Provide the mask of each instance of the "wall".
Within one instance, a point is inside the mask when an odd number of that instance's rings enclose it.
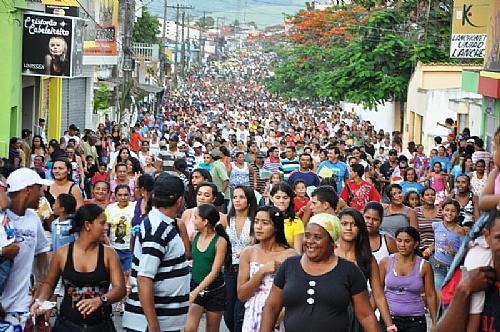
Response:
[[[477,94],[462,91],[459,87],[455,89],[435,90],[426,91],[426,103],[423,105],[426,111],[423,115],[423,143],[426,151],[434,145],[433,137],[440,136],[445,140],[448,133],[447,129],[441,126],[437,126],[437,122],[444,123],[444,120],[449,117],[455,120],[457,119],[457,113],[449,108],[449,103],[450,99],[457,100],[455,99],[472,98],[477,97]],[[474,128],[471,128],[471,135],[479,135],[481,131],[474,132],[473,129],[478,131],[478,123],[475,122]],[[469,118],[476,116],[479,110],[477,108],[473,108]]]
[[[354,108],[355,112],[359,115],[362,120],[369,120],[374,126],[376,130],[383,129],[385,131],[392,132],[394,129],[394,116],[395,118],[394,103],[392,102],[387,102],[383,105],[379,105],[375,110],[366,109],[361,105],[345,102],[341,102],[340,105],[345,111],[350,111]]]
[[[21,56],[22,34],[22,10],[15,8],[17,1],[0,1],[0,31],[2,31],[2,52],[0,52],[0,75],[2,82],[0,85],[0,123],[2,123],[0,134],[0,156],[4,157],[8,157],[8,146],[10,137],[20,135],[20,129],[19,116],[21,112]]]

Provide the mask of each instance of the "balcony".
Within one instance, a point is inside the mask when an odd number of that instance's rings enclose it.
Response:
[[[159,45],[157,44],[134,43],[133,43],[133,51],[134,57],[136,60],[143,61],[147,64],[152,62],[156,62],[159,61]]]

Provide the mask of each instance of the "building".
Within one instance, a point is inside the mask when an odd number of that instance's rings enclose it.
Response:
[[[462,90],[462,71],[467,70],[479,70],[480,66],[449,64],[426,64],[418,63],[409,82],[407,96],[407,100],[404,118],[405,122],[403,130],[403,148],[411,141],[423,145],[427,151],[434,146],[434,137],[439,136],[446,138],[447,134],[447,129],[436,124],[444,122],[446,118],[458,119],[463,126],[471,128],[471,132],[478,130],[480,125],[477,120],[480,116],[480,110],[476,103],[481,96],[475,93]],[[465,112],[463,105],[469,105]],[[465,113],[467,117],[461,116]]]
[[[0,2],[0,26],[4,48],[0,56],[0,73],[4,82],[0,87],[0,105],[1,115],[0,120],[4,124],[0,133],[0,156],[7,156],[10,137],[19,137],[22,128],[34,129],[40,117],[46,119],[47,139],[59,139],[70,124],[74,123],[82,130],[92,125],[93,71],[93,63],[84,63],[85,48],[84,37],[86,26],[93,30],[95,35],[96,27],[95,20],[108,19],[102,13],[111,13],[115,10],[105,6],[104,1],[108,4],[116,2],[116,13],[118,1],[99,0],[65,1],[63,6],[53,0],[35,1],[16,1]],[[71,35],[67,38],[66,45],[69,60],[63,72],[47,74],[47,57],[50,53],[48,41],[55,36],[50,34],[30,33],[28,21],[32,25],[39,24],[30,19],[30,15],[59,22],[57,28],[66,19],[71,21]],[[88,22],[81,18],[85,12],[90,12],[94,21]],[[35,44],[31,38],[41,38]],[[80,6],[86,7],[84,11],[79,12]],[[39,68],[31,66],[38,64]],[[112,28],[115,33],[118,29]]]
[[[496,0],[490,0],[489,11],[490,15],[488,24],[486,48],[483,67],[476,70],[468,70],[463,72],[462,79],[462,90],[480,94],[482,100],[481,113],[478,118],[481,128],[480,135],[484,140],[486,144],[485,148],[491,151],[493,148],[493,137],[496,130],[500,125],[500,27],[500,1]]]

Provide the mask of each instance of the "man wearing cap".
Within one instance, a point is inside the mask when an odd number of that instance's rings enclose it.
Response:
[[[130,281],[132,289],[126,302],[122,325],[127,331],[147,331],[151,332],[170,331],[180,331],[186,323],[189,306],[190,277],[189,266],[186,259],[184,246],[177,229],[175,219],[179,211],[184,206],[184,185],[181,179],[164,172],[155,181],[152,194],[153,208],[141,223],[139,233],[136,235],[132,263],[132,271]]]
[[[203,152],[203,144],[198,141],[195,141],[193,145],[194,155],[195,168],[199,168],[200,167],[199,165],[204,163]]]
[[[186,160],[186,154],[178,149],[179,140],[179,136],[175,134],[169,135],[168,147],[166,146],[161,147],[157,158],[157,164],[156,168],[168,172],[173,175],[177,175],[174,168],[174,162],[178,159],[182,159]]]
[[[11,201],[10,208],[5,212],[15,230],[16,241],[19,246],[19,252],[15,258],[3,293],[0,297],[0,301],[6,312],[5,320],[13,324],[23,327],[29,315],[29,308],[32,298],[29,294],[30,284],[30,276],[32,272],[33,263],[35,262],[35,279],[38,285],[45,280],[48,268],[48,258],[47,253],[50,249],[50,243],[45,237],[42,224],[34,209],[38,208],[41,194],[41,186],[46,185],[52,185],[53,181],[41,179],[35,171],[27,168],[20,168],[11,173],[7,180],[8,192]]]

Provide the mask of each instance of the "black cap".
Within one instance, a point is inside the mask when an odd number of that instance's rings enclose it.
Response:
[[[169,136],[169,140],[172,141],[179,142],[179,136],[175,134]]]
[[[180,178],[171,174],[164,172],[157,177],[155,181],[153,189],[153,193],[155,198],[175,200],[184,194],[185,189],[184,184]]]
[[[71,130],[79,131],[79,129],[75,124],[71,124],[69,127],[70,131]]]
[[[261,158],[265,158],[267,157],[266,153],[262,151],[258,151],[256,154],[256,157],[259,158],[259,157]]]

